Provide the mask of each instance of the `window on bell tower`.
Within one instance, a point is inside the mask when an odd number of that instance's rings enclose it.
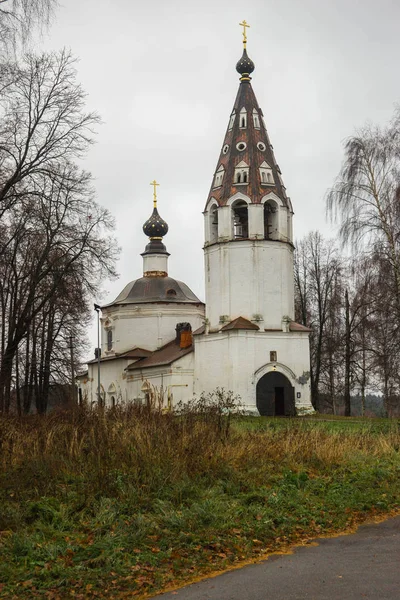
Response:
[[[232,205],[233,234],[234,239],[244,239],[248,238],[248,207],[246,202],[242,200],[239,200]]]
[[[259,129],[260,129],[260,121],[258,113],[255,108],[254,110],[253,108],[253,120],[254,128]]]
[[[210,216],[209,214],[210,224],[210,243],[215,243],[218,239],[218,207],[217,205],[213,205],[210,210]]]
[[[238,163],[239,164],[235,167],[234,180],[234,184],[247,184],[249,181],[249,167],[246,162],[242,161]]]
[[[242,128],[246,128],[247,126],[247,112],[245,108],[243,107],[240,112],[239,119],[239,127]]]
[[[216,188],[221,186],[223,181],[225,171],[223,166],[221,165],[218,169],[215,175],[214,183],[213,187]]]
[[[236,112],[233,112],[230,118],[229,127],[228,125],[228,130],[231,130],[233,127],[235,119],[236,114],[234,113]]]

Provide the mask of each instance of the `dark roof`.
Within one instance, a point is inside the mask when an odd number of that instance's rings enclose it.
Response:
[[[186,348],[181,348],[178,342],[175,339],[154,352],[148,357],[127,367],[126,371],[171,364],[173,362],[194,351],[193,345]]]
[[[232,321],[221,328],[221,331],[234,330],[259,330],[259,326],[255,324],[248,320],[243,317],[238,317]]]
[[[293,321],[291,321],[289,325],[289,330],[295,332],[310,332],[313,330],[312,329],[297,323]],[[264,331],[277,332],[282,332],[282,328],[278,328],[274,329],[270,328],[265,328]]]
[[[200,335],[205,333],[205,325],[201,325],[200,327],[193,332],[193,335]]]
[[[290,327],[290,331],[298,331],[311,332],[312,330],[312,329],[300,324],[293,321],[290,324],[289,329]]]
[[[110,306],[121,304],[156,303],[162,302],[169,303],[203,304],[195,295],[186,284],[167,276],[147,276],[133,281],[126,285],[117,298],[112,302],[102,307],[104,308]]]
[[[108,356],[102,356],[100,362],[102,362],[119,359],[140,359],[145,358],[151,355],[152,351],[137,347],[131,349],[122,353],[116,353],[112,355]],[[87,364],[92,364],[97,363],[97,358],[87,361]]]

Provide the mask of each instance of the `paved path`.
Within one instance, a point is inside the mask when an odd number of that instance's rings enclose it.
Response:
[[[356,533],[335,538],[318,540],[318,546],[298,547],[293,555],[276,555],[261,563],[244,567],[157,597],[167,600],[359,600],[400,600],[400,517],[395,517],[378,524],[361,526]]]

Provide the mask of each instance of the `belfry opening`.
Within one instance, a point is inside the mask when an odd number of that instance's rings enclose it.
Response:
[[[295,416],[296,412],[295,407],[294,387],[286,376],[279,372],[275,371],[268,373],[261,377],[256,386],[256,403],[260,416]]]

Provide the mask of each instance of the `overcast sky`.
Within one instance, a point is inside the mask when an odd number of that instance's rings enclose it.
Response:
[[[315,228],[327,235],[335,235],[332,227],[326,223],[324,197],[339,170],[343,154],[343,140],[367,121],[383,124],[389,120],[400,97],[399,59],[400,53],[400,0],[260,0],[80,0],[76,2],[62,0],[49,34],[40,44],[46,49],[70,48],[79,59],[79,79],[88,94],[88,108],[98,110],[103,120],[95,146],[91,148],[85,165],[94,175],[99,202],[110,210],[116,219],[116,233],[122,250],[118,268],[120,280],[104,283],[104,293],[96,300],[101,303],[111,302],[128,282],[142,275],[142,252],[147,240],[142,231],[142,225],[152,212],[152,189],[149,184],[155,177],[159,183],[159,211],[170,227],[165,243],[170,254],[169,274],[187,284],[203,300],[203,211],[239,83],[235,67],[242,51],[241,21],[245,19],[252,26],[248,31],[248,53],[256,65],[252,85],[263,112],[276,157],[295,211],[294,226],[296,240]]]

